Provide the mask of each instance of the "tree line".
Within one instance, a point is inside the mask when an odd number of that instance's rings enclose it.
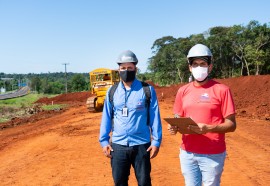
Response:
[[[257,21],[251,21],[246,25],[235,25],[230,27],[216,26],[203,33],[191,35],[188,37],[175,38],[171,36],[165,36],[154,41],[151,48],[153,56],[149,58],[147,72],[143,73],[138,72],[138,79],[143,80],[150,80],[159,85],[166,85],[175,84],[181,82],[187,82],[190,75],[186,56],[191,47],[198,43],[204,44],[208,46],[212,52],[214,57],[214,65],[213,70],[210,75],[213,78],[225,78],[250,75],[270,74],[270,23],[261,24]],[[11,91],[17,89],[21,86],[27,84],[32,90],[38,93],[55,94],[65,93],[66,79],[67,74],[67,88],[68,92],[85,91],[89,90],[89,73],[66,73],[61,72],[57,73],[25,74],[4,74],[3,71],[0,75],[0,88],[4,87],[7,91]]]
[[[148,72],[140,75],[141,78],[150,80],[161,85],[173,84],[187,81],[191,73],[189,72],[187,60],[186,56],[190,48],[196,44],[199,43],[207,45],[213,53],[214,67],[211,76],[214,78],[225,78],[249,75],[270,74],[270,24],[261,24],[257,21],[251,21],[246,25],[235,25],[230,27],[216,26],[203,33],[191,35],[185,38],[175,38],[171,36],[167,36],[157,39],[153,44],[151,49],[152,49],[153,56],[148,59]]]
[[[19,88],[26,85],[30,87],[32,91],[34,91],[38,93],[51,94],[58,94],[65,93],[66,91],[65,87],[67,81],[67,88],[68,92],[73,92],[84,91],[89,90],[89,74],[87,73],[74,73],[70,72],[65,74],[66,73],[61,72],[57,72],[55,73],[46,73],[36,74],[32,73],[26,74],[10,74],[0,73],[0,87],[2,87],[6,89],[6,91],[10,91],[15,90]]]

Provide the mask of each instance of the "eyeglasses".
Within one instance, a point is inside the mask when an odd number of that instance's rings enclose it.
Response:
[[[199,67],[197,66],[204,67],[208,67],[209,66],[207,62],[203,63],[192,63],[191,67],[192,66],[194,68]]]

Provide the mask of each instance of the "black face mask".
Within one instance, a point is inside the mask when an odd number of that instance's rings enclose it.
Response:
[[[134,81],[136,73],[136,71],[130,71],[126,70],[124,71],[120,71],[120,75],[121,79],[125,82],[130,82]]]

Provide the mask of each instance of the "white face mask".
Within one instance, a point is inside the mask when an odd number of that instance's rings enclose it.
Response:
[[[200,66],[196,67],[192,67],[192,74],[194,78],[198,81],[202,81],[205,80],[208,75],[208,67],[203,67]]]

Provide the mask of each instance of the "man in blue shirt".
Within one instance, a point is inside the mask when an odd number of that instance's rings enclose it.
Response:
[[[146,96],[141,82],[135,78],[137,70],[136,66],[138,62],[136,55],[131,51],[128,50],[121,53],[117,61],[119,68],[119,74],[121,80],[116,89],[113,98],[113,105],[109,99],[109,92],[108,90],[104,105],[102,119],[100,129],[100,135],[99,140],[106,157],[111,158],[112,175],[116,186],[127,186],[130,173],[130,167],[133,166],[138,184],[138,185],[149,186],[151,185],[151,177],[150,179],[151,166],[150,159],[156,157],[158,153],[162,138],[162,131],[160,115],[156,93],[153,87],[149,85],[151,96],[149,108],[148,110],[146,102]],[[110,138],[110,132],[112,132],[111,139]]]

